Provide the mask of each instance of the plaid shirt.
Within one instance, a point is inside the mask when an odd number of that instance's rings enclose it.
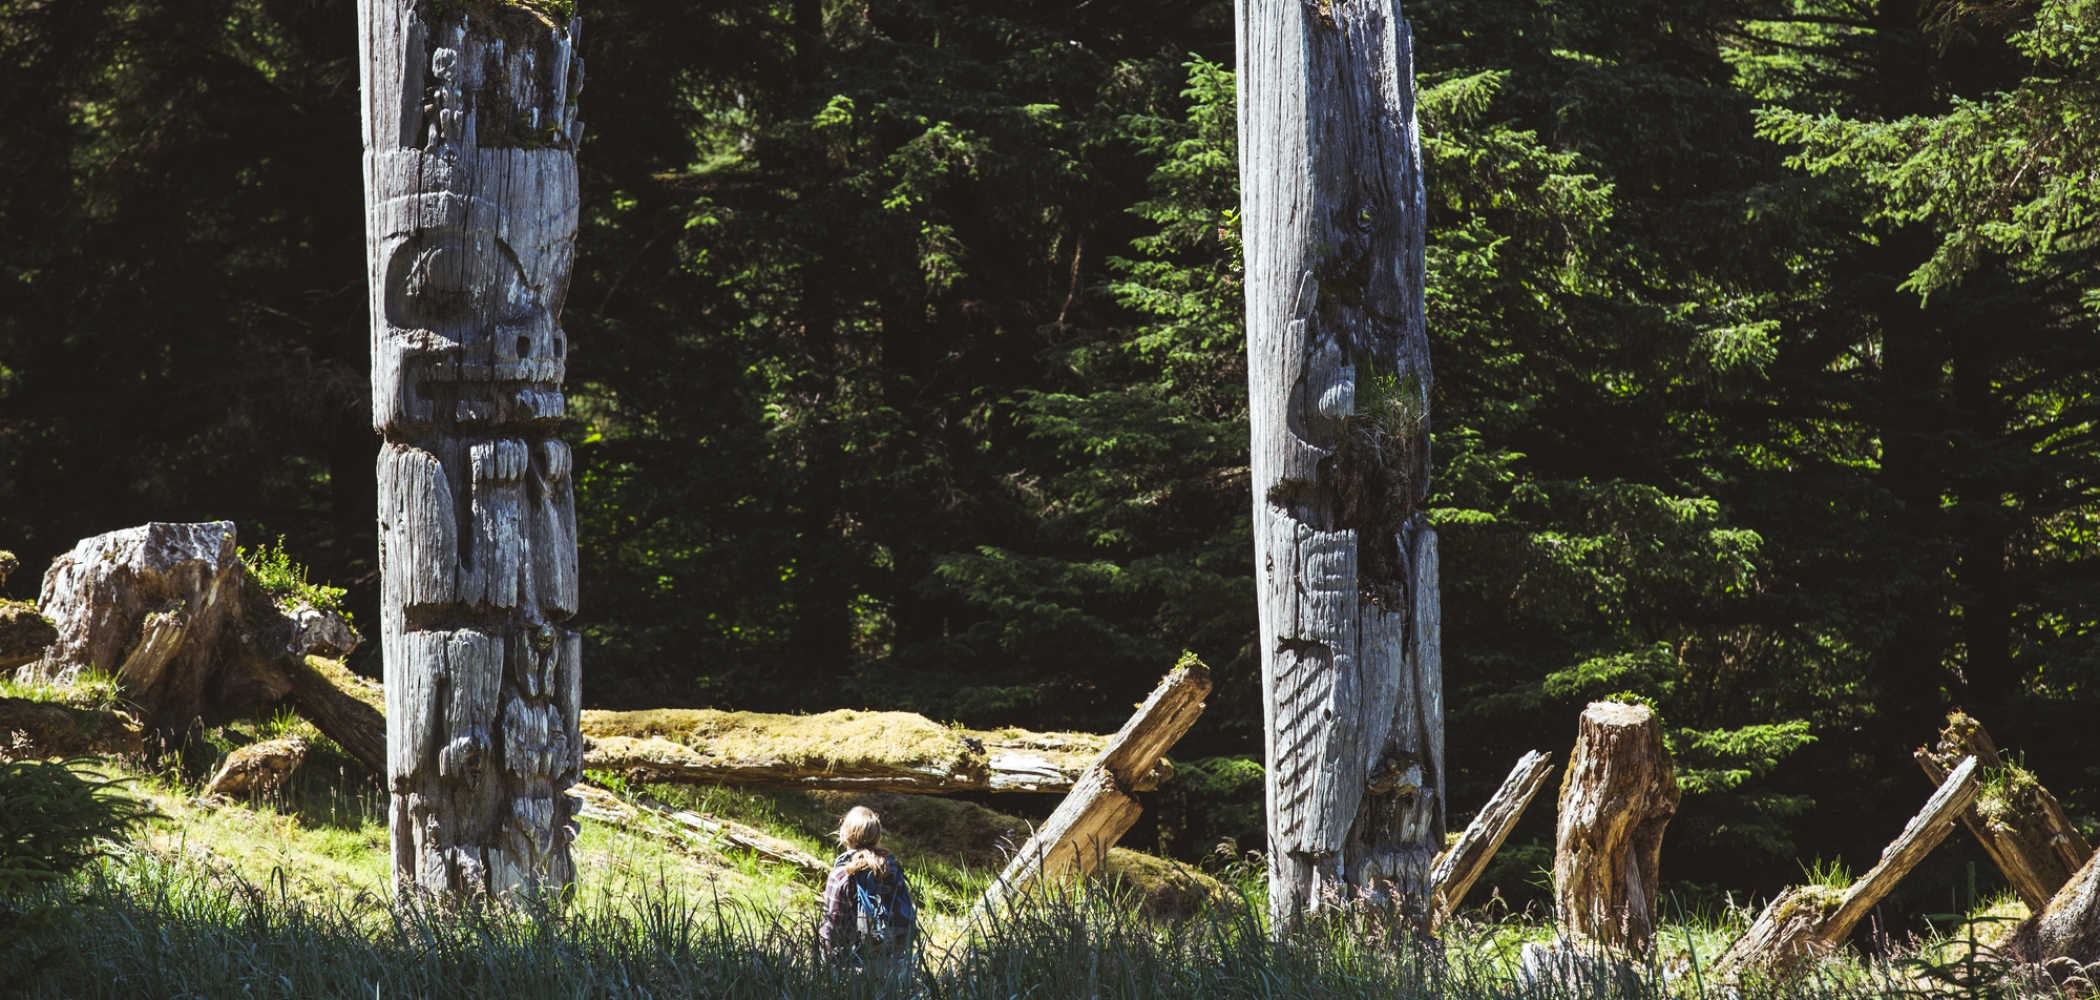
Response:
[[[853,885],[849,864],[856,852],[847,851],[838,855],[828,876],[823,894],[824,913],[819,926],[820,945],[828,952],[850,948],[855,944],[858,933],[858,897]],[[911,894],[900,864],[893,856],[886,856],[885,880],[895,885],[905,901],[911,901]]]

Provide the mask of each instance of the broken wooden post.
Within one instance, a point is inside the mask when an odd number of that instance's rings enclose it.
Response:
[[[1916,750],[1915,756],[1928,778],[1937,783],[1944,781],[1949,769],[1965,757],[1976,756],[1984,770],[1976,800],[1962,813],[1962,821],[1990,855],[2032,912],[2039,913],[2094,853],[2054,798],[2028,770],[2005,761],[1980,723],[1959,710],[1949,714],[1936,748]]]
[[[1501,847],[1531,801],[1550,775],[1550,754],[1533,750],[1521,758],[1497,791],[1452,846],[1437,859],[1431,870],[1431,931],[1442,926]]]
[[[445,895],[554,889],[572,882],[570,800],[563,792],[579,776],[580,635],[563,625],[578,609],[577,549],[569,448],[555,435],[563,417],[566,335],[558,321],[573,267],[578,202],[576,96],[583,78],[575,47],[580,21],[544,4],[440,4],[419,0],[359,0],[374,424],[385,439],[378,465],[380,558],[395,889]]]
[[[1569,941],[1626,956],[1646,953],[1657,922],[1655,896],[1659,883],[1659,854],[1665,829],[1681,799],[1672,761],[1653,711],[1643,705],[1601,700],[1590,704],[1581,716],[1578,738],[1559,797],[1554,876],[1556,914],[1562,936]]]
[[[1133,794],[1139,782],[1199,718],[1212,685],[1207,666],[1189,655],[1168,674],[1124,726],[1113,736],[1053,813],[1018,852],[972,910],[972,920],[1005,905],[1050,878],[1068,873],[1084,875],[1092,871],[1142,811]]]
[[[1392,0],[1308,4],[1299,0],[1245,0],[1237,5],[1239,123],[1255,536],[1266,743],[1270,902],[1273,928],[1286,929],[1298,914],[1348,897],[1392,895],[1426,909],[1430,864],[1443,845],[1445,774],[1435,536],[1418,510],[1429,481],[1431,367],[1423,304],[1425,207],[1409,29]]]
[[[1810,962],[1831,954],[1851,933],[1859,921],[1951,832],[1955,817],[1970,804],[1977,792],[1978,759],[1968,756],[1944,779],[1928,802],[1883,852],[1877,866],[1843,890],[1816,885],[1791,887],[1770,903],[1742,936],[1735,941],[1714,966],[1715,976],[1730,979],[1752,968],[1783,976],[1800,970]]]

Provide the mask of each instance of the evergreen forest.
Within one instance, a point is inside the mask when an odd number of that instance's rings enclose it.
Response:
[[[2100,809],[2100,509],[2100,5],[2090,0],[1410,0],[1429,202],[1427,305],[1435,365],[1430,516],[1443,538],[1444,665],[1455,820],[1469,816],[1525,750],[1567,747],[1583,704],[1611,694],[1645,700],[1662,716],[1686,795],[1663,852],[1664,877],[1689,901],[1790,885],[1810,858],[1866,867],[1930,789],[1911,757],[1956,706],[1978,717],[2086,823]],[[1185,649],[1212,665],[1218,688],[1130,841],[1184,858],[1262,847],[1262,751],[1238,222],[1232,4],[1218,0],[588,0],[579,258],[563,317],[581,538],[586,705],[596,708],[898,709],[969,726],[1112,731]],[[33,599],[42,568],[84,536],[151,521],[232,520],[341,588],[361,626],[379,615],[355,0],[0,0],[0,537],[23,561],[5,596]],[[1552,810],[1536,807],[1482,882],[1518,905],[1548,896]],[[1890,901],[1910,913],[1944,907],[1966,864],[1998,879],[1974,841],[1958,834]],[[377,642],[350,663],[376,677]]]

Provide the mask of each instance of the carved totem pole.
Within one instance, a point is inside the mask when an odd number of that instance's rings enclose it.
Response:
[[[437,0],[359,0],[375,425],[385,438],[378,473],[392,846],[396,892],[465,895],[557,888],[571,881],[569,787],[579,775],[579,636],[562,625],[577,609],[577,550],[568,447],[554,435],[563,416],[564,334],[558,321],[571,272],[577,216],[575,96],[583,74],[574,50],[578,25],[515,4]]]
[[[1270,895],[1275,927],[1330,903],[1369,896],[1425,908],[1431,863],[1444,842],[1444,759],[1436,537],[1419,512],[1430,468],[1427,408],[1431,374],[1423,298],[1425,199],[1416,125],[1409,31],[1392,0],[1238,0],[1238,98],[1256,547],[1267,732]]]

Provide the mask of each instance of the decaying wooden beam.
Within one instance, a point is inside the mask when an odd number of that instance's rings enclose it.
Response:
[[[2004,760],[1982,725],[1964,712],[1951,712],[1934,748],[1917,750],[1915,756],[1926,776],[1936,784],[1943,782],[1950,768],[1965,757],[1976,756],[1984,770],[1976,800],[1962,813],[1962,822],[1979,841],[2033,913],[2039,913],[2093,854],[2092,848],[2067,817],[2057,800],[2030,771]]]
[[[2054,895],[2047,905],[2027,919],[2015,932],[2008,951],[2017,959],[2037,966],[2060,986],[2076,988],[2090,996],[2096,977],[2094,967],[2100,964],[2100,854],[2093,855]],[[2073,980],[2085,980],[2081,988]]]
[[[697,847],[747,852],[769,862],[790,865],[805,875],[820,879],[830,871],[830,864],[788,842],[736,822],[670,808],[649,800],[628,801],[597,785],[579,783],[568,788],[567,794],[578,803],[578,816],[624,827],[655,836],[685,850]]]
[[[1714,965],[1715,976],[1730,979],[1754,968],[1776,975],[1789,975],[1832,953],[1850,935],[1860,920],[1950,833],[1955,819],[1977,796],[1978,758],[1965,757],[1942,782],[1929,800],[1885,850],[1876,866],[1843,890],[1822,886],[1798,886],[1788,889],[1765,908],[1749,928]]]
[[[1497,791],[1452,846],[1439,856],[1431,870],[1431,926],[1434,931],[1454,912],[1476,880],[1505,841],[1527,807],[1551,774],[1550,754],[1533,750],[1521,758]]]
[[[1656,925],[1656,899],[1662,838],[1681,798],[1672,760],[1652,711],[1643,705],[1601,700],[1590,704],[1581,716],[1578,738],[1559,797],[1554,876],[1556,914],[1562,934],[1572,942],[1618,954],[1645,955]]]
[[[1051,878],[1069,874],[1084,875],[1091,872],[1142,812],[1133,794],[1139,782],[1199,718],[1212,685],[1208,668],[1190,655],[1172,670],[1093,761],[1057,808],[1013,858],[973,909],[973,917],[994,912]]]

